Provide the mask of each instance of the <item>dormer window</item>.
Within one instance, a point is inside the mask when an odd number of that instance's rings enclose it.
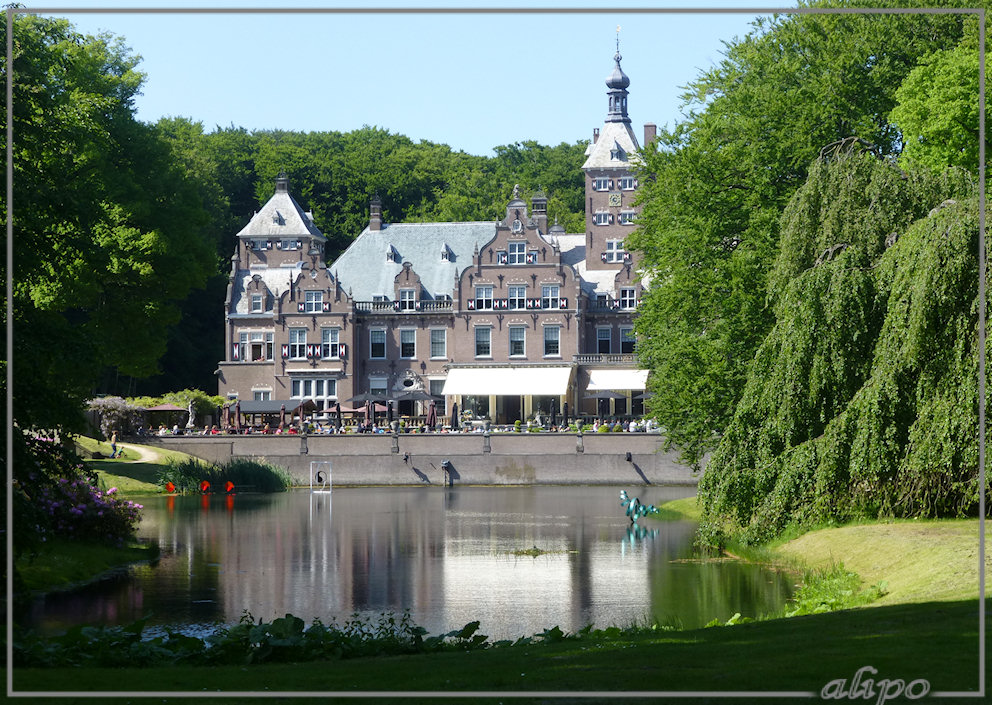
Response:
[[[451,261],[451,251],[447,245],[443,245],[441,251],[440,255],[442,261]]]
[[[624,161],[626,156],[623,148],[615,141],[614,146],[611,150],[610,155],[611,160]]]
[[[398,253],[392,245],[389,245],[386,250],[386,261],[390,262],[394,262],[398,261]]]
[[[284,218],[281,213],[277,210],[274,214],[272,218],[273,223],[280,225],[285,225],[286,222]]]
[[[251,312],[256,313],[263,312],[264,308],[264,294],[251,294]]]

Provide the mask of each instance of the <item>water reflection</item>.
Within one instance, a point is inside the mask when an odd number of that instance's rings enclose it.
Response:
[[[156,498],[147,502],[140,533],[160,544],[163,558],[156,566],[136,567],[128,577],[71,595],[40,600],[26,620],[45,630],[57,630],[75,622],[125,623],[152,613],[151,623],[203,624],[236,621],[246,609],[257,618],[271,619],[289,612],[306,619],[346,619],[355,612],[371,616],[409,608],[415,621],[436,634],[480,619],[482,632],[494,638],[512,638],[557,625],[572,632],[592,622],[598,626],[625,625],[654,617],[692,627],[739,612],[751,616],[776,609],[788,597],[789,578],[760,567],[729,563],[703,563],[690,560],[694,524],[683,522],[629,524],[613,487],[415,488],[339,488],[330,493],[291,492],[287,494]],[[656,504],[692,493],[688,488],[647,488],[642,501]],[[534,547],[545,552],[535,557],[513,554]]]

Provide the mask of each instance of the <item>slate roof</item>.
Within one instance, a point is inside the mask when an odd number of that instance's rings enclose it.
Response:
[[[433,298],[439,295],[452,295],[456,276],[472,264],[473,251],[493,239],[496,233],[495,222],[470,222],[466,223],[406,223],[384,224],[379,232],[367,229],[327,268],[338,277],[345,292],[350,291],[355,301],[371,301],[374,296],[384,296],[391,301],[394,297],[394,279],[402,269],[402,263],[409,260],[415,273],[420,276],[425,298]],[[391,245],[396,255],[393,261],[386,260],[386,252]],[[449,259],[442,259],[441,252],[446,247],[449,252]]]
[[[289,238],[303,235],[312,237],[321,242],[326,241],[325,237],[314,225],[310,214],[304,211],[294,198],[286,191],[277,191],[251,219],[247,225],[238,233],[238,237],[277,238]]]
[[[582,169],[599,168],[629,168],[640,161],[636,154],[640,149],[637,139],[628,123],[618,122],[605,122],[598,139],[595,143],[590,142],[585,153],[587,157]],[[611,160],[611,153],[617,144],[625,154],[626,160]]]
[[[277,298],[290,288],[291,282],[295,282],[302,269],[302,262],[294,262],[293,266],[269,267],[255,267],[247,270],[241,269],[236,272],[232,288],[232,297],[235,301],[234,312],[238,314],[245,314],[250,313],[250,298],[245,295],[247,285],[255,274],[259,275],[273,296]],[[272,303],[270,300],[267,305],[266,313],[272,312]]]

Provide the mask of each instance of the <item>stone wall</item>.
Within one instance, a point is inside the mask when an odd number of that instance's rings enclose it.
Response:
[[[656,434],[631,433],[603,434],[500,433],[494,434],[380,434],[313,436],[167,436],[141,440],[145,443],[187,453],[206,460],[221,462],[233,457],[260,457],[289,471],[299,485],[309,485],[311,461],[331,461],[333,483],[339,485],[471,484],[476,485],[579,484],[696,484],[698,478],[689,467],[679,463],[675,453],[662,451],[663,438]],[[446,475],[441,465],[446,459],[450,469]]]

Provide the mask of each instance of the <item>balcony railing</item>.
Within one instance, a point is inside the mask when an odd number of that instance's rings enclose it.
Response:
[[[449,312],[453,310],[451,300],[422,300],[415,303],[413,307],[404,308],[401,301],[355,301],[355,307],[356,313],[366,315],[405,314],[442,312]]]
[[[580,364],[613,364],[617,363],[630,364],[637,364],[637,356],[633,353],[622,353],[620,354],[577,354],[573,355],[573,362]]]
[[[604,303],[594,302],[590,302],[587,307],[587,311],[591,313],[632,313],[636,312],[636,306],[621,306],[620,302],[615,300]]]

